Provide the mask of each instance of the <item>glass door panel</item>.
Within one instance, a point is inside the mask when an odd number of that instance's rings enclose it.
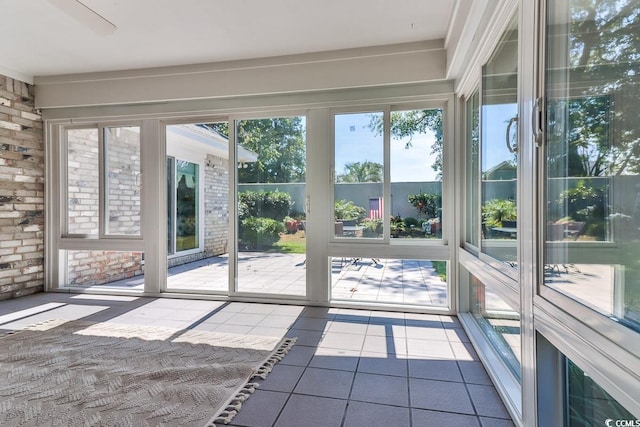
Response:
[[[338,238],[382,238],[384,226],[383,212],[384,208],[383,191],[384,173],[383,112],[373,113],[337,114],[334,119],[335,144],[334,149],[335,156],[334,161],[335,178],[334,191],[334,235]]]
[[[171,125],[166,127],[167,166],[167,254],[168,258],[167,289],[171,291],[181,291],[185,290],[205,292],[227,293],[229,280],[228,252],[229,224],[228,206],[230,186],[229,179],[229,147],[227,122]]]
[[[280,294],[302,296],[306,295],[306,218],[305,213],[306,191],[306,122],[304,116],[243,120],[236,121],[237,155],[237,198],[238,202],[237,231],[237,292]]]
[[[585,306],[633,329],[640,330],[640,155],[640,80],[637,62],[640,51],[640,1],[626,0],[607,3],[600,2],[588,3],[572,0],[549,0],[547,10],[545,91],[546,99],[545,183],[546,205],[544,222],[545,248],[544,285]]]
[[[511,22],[498,44],[492,56],[482,70],[481,125],[481,182],[482,252],[512,267],[516,267],[517,257],[517,133],[518,119],[517,115],[518,41],[517,15]]]

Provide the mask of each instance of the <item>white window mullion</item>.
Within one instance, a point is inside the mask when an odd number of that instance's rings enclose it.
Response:
[[[383,112],[383,166],[383,233],[383,241],[388,243],[390,239],[391,225],[390,221],[391,215],[391,180],[390,176],[391,154],[390,143],[391,114],[390,107],[386,106]]]
[[[108,170],[105,163],[107,156],[107,150],[105,140],[105,126],[99,126],[98,137],[98,164],[99,172],[98,176],[99,182],[98,188],[99,194],[98,200],[99,224],[99,238],[102,239],[106,237],[107,231],[106,225],[108,220],[106,213],[106,203],[108,190],[107,185],[108,180],[106,179],[105,174]]]

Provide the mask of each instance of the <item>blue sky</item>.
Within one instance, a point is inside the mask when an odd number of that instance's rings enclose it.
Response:
[[[485,171],[506,160],[514,161],[514,154],[510,153],[506,145],[506,128],[509,120],[517,115],[517,104],[492,104],[482,106],[483,119],[484,125],[482,129],[484,143],[482,152],[483,160],[482,170]],[[517,125],[512,125],[511,131],[511,135],[517,134]]]
[[[357,114],[344,114],[335,116],[335,166],[337,175],[343,173],[345,163],[370,161],[383,164],[383,135],[377,135],[368,128],[371,113],[359,113]],[[434,141],[434,135],[430,132],[426,134],[417,134],[412,141],[412,148],[405,148],[408,138],[400,140],[391,139],[391,182],[431,181],[435,180],[436,173],[431,167],[434,158],[431,154],[431,147]]]
[[[337,175],[343,173],[345,163],[370,161],[383,164],[383,135],[377,135],[368,128],[371,113],[358,113],[335,115],[335,166]],[[435,157],[431,153],[431,148],[434,141],[434,134],[430,132],[425,134],[418,134],[413,137],[411,148],[404,148],[408,139],[391,139],[391,182],[434,181],[437,173],[431,168]],[[483,128],[483,170],[486,170],[506,160],[514,160],[514,155],[508,151],[506,144],[506,127],[509,120],[517,114],[517,104],[494,104],[483,106],[483,119],[485,124]],[[513,124],[511,132],[513,136],[517,131],[517,126]]]

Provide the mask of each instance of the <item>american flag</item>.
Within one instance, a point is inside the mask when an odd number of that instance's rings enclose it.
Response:
[[[383,219],[383,202],[382,198],[369,198],[369,208],[368,219]]]

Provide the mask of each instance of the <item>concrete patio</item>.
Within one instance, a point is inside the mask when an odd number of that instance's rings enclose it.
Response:
[[[376,259],[376,262],[367,258],[336,258],[331,258],[332,299],[338,300],[396,303],[401,304],[435,306],[447,306],[447,284],[436,273],[431,261],[419,260]],[[264,252],[240,252],[238,256],[238,292],[275,294],[304,296],[306,289],[306,256],[302,254],[291,254]],[[228,293],[229,284],[229,263],[227,254],[173,267],[168,270],[167,291],[184,291],[210,293]],[[132,278],[90,287],[94,289],[104,289],[123,288],[142,291],[144,286],[144,275]]]

